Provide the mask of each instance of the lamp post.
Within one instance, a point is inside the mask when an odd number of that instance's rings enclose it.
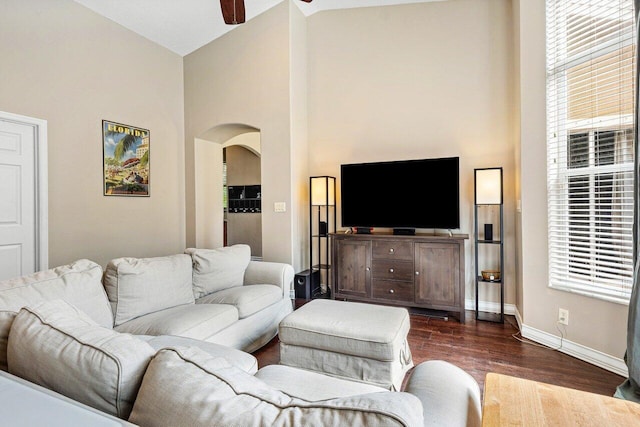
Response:
[[[475,234],[475,250],[476,290],[475,300],[476,319],[480,319],[479,312],[479,299],[478,295],[479,283],[488,282],[498,283],[500,287],[500,312],[499,321],[504,323],[504,251],[503,206],[503,171],[502,167],[495,167],[493,168],[474,169]],[[479,259],[478,250],[480,244],[486,244],[499,247],[499,269],[483,270],[479,276]],[[479,206],[499,206],[499,222],[498,229],[499,233],[498,238],[494,235],[493,224],[489,223],[484,224],[484,234],[481,240],[478,226]]]
[[[335,207],[336,203],[336,178],[329,176],[314,176],[310,178],[310,266],[312,285],[312,289],[320,288],[323,297],[330,297],[330,274],[329,233],[331,230],[335,231],[336,217]],[[314,247],[317,243],[317,264],[314,260]],[[318,278],[320,283],[313,283],[314,278]],[[325,289],[322,288],[322,282],[324,278]],[[318,274],[314,274],[317,270]]]

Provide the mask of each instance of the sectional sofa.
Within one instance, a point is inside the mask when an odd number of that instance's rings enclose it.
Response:
[[[46,300],[63,299],[83,311],[99,325],[116,331],[145,336],[179,336],[251,352],[268,343],[277,333],[278,322],[291,311],[290,288],[294,273],[290,265],[282,263],[251,261],[249,245],[236,245],[217,249],[187,249],[184,254],[150,258],[120,258],[110,261],[105,269],[93,261],[82,259],[69,264],[34,274],[0,282],[0,369],[6,370],[6,344],[12,321],[20,308]]]
[[[15,378],[33,383],[113,417],[143,426],[263,426],[331,425],[404,426],[478,426],[480,422],[480,391],[474,379],[457,367],[442,361],[425,362],[414,368],[404,392],[392,392],[377,386],[343,379],[282,365],[271,365],[258,369],[257,360],[248,352],[260,347],[275,335],[279,321],[293,310],[288,290],[293,278],[293,268],[286,264],[250,261],[249,247],[238,245],[214,250],[189,249],[183,254],[144,259],[122,258],[111,261],[104,270],[96,263],[84,260],[25,277],[0,282],[0,366]],[[43,411],[45,407],[34,407],[33,411]]]

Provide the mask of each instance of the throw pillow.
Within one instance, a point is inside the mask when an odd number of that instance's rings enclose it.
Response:
[[[30,307],[22,308],[14,320],[9,334],[7,355],[9,372],[95,408],[118,417],[126,419],[129,415],[144,373],[151,358],[155,352],[150,345],[128,334],[124,334],[99,326],[81,311],[62,300],[53,300]]]
[[[214,249],[201,249],[189,248],[184,252],[192,257],[193,265],[193,283],[194,295],[196,299],[214,292],[238,286],[242,286],[244,282],[244,273],[251,259],[251,250],[249,246],[245,244],[237,244],[231,246]]]
[[[81,259],[72,263],[21,277],[0,281],[0,369],[7,371],[6,354],[7,341],[12,322],[18,312],[22,307],[53,299],[64,299],[88,315],[102,327],[113,328],[113,316],[109,302],[102,284],[103,271],[101,266],[87,259]]]
[[[117,326],[128,321],[146,314],[181,305],[194,303],[194,299],[192,287],[192,274],[191,257],[182,254],[162,257],[144,258],[120,258],[109,261],[105,271],[104,284],[108,296],[113,305],[115,318],[113,325]]]

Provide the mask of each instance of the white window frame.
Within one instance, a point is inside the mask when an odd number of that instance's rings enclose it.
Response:
[[[628,305],[633,283],[633,262],[625,262],[620,274],[608,284],[606,279],[602,279],[602,269],[595,266],[595,259],[600,256],[595,234],[596,216],[595,212],[596,198],[595,178],[602,173],[634,172],[633,157],[630,162],[599,166],[595,164],[594,136],[596,131],[617,130],[624,128],[634,129],[634,114],[619,116],[604,116],[587,120],[568,120],[568,104],[567,71],[596,57],[619,51],[635,44],[635,33],[627,37],[603,42],[573,57],[566,56],[563,61],[557,61],[558,54],[567,49],[567,37],[554,38],[555,44],[547,45],[547,113],[548,117],[547,142],[548,151],[547,172],[549,235],[549,287]],[[577,275],[571,271],[571,254],[576,255],[571,248],[571,234],[576,232],[570,223],[569,181],[572,176],[589,176],[589,205],[588,259],[592,262],[588,272]],[[589,133],[589,166],[573,168],[569,167],[567,155],[570,133]],[[566,17],[557,15],[552,17],[547,16],[547,37],[552,30],[558,36],[557,29],[566,24]],[[632,252],[632,219],[624,226],[629,231],[629,242],[624,241],[624,247]],[[547,0],[549,14],[549,6],[557,0]],[[555,130],[551,127],[556,123],[560,123]]]

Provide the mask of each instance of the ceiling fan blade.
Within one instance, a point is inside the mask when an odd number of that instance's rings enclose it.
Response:
[[[309,3],[313,0],[301,0],[308,3]]]
[[[220,0],[221,7],[224,21],[226,24],[233,25],[240,24],[245,22],[245,9],[244,0]]]

